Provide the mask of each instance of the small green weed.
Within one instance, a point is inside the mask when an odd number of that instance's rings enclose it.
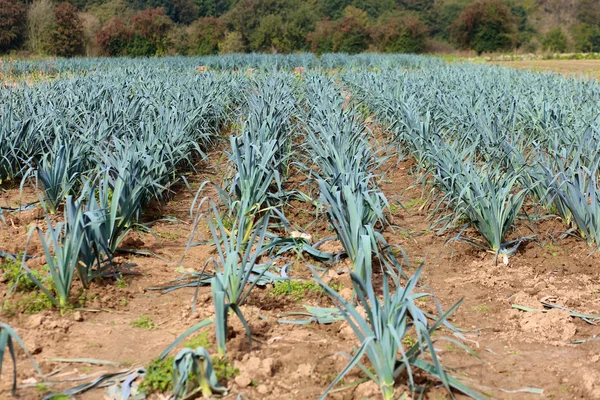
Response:
[[[171,392],[173,389],[173,367],[174,357],[168,357],[163,360],[155,359],[150,365],[146,367],[146,374],[144,380],[140,385],[139,390],[147,395],[155,392],[162,393]]]
[[[195,349],[198,347],[202,347],[206,349],[209,349],[211,345],[210,343],[208,330],[204,332],[202,332],[196,336],[184,343],[183,347],[192,348],[190,349]]]
[[[472,307],[472,310],[476,312],[489,312],[489,307],[484,305],[480,305]]]
[[[290,281],[276,282],[270,293],[271,296],[283,296],[288,295],[293,297],[297,301],[301,300],[309,293],[319,293],[324,290],[314,281],[308,281],[288,280]],[[343,285],[340,283],[331,282],[329,285],[333,290],[338,291],[342,289]]]
[[[169,240],[175,240],[179,239],[179,235],[173,233],[161,231],[154,232],[158,237]],[[173,201],[170,202],[173,203]]]
[[[119,277],[117,280],[116,286],[121,289],[129,287],[127,281],[123,279],[122,275],[119,275]]]
[[[223,382],[227,381],[236,376],[239,375],[239,369],[233,367],[233,365],[230,360],[226,358],[222,358],[219,356],[215,356],[210,360],[212,360],[213,368],[219,382]]]
[[[425,202],[421,199],[413,199],[404,204],[404,207],[407,209],[413,208],[421,205]]]
[[[402,340],[402,342],[406,347],[411,348],[417,343],[417,340],[411,336],[410,335],[406,335]]]
[[[545,251],[546,250],[554,257],[558,255],[559,255],[560,249],[559,247],[551,243],[547,243],[544,247]]]
[[[2,271],[2,278],[9,287],[15,285],[15,290],[21,292],[30,292],[36,290],[37,286],[29,276],[21,271],[21,266],[20,262],[6,259],[3,263],[0,264],[0,271]],[[44,276],[43,272],[35,270],[33,270],[32,275],[41,282],[45,284],[51,279],[48,275]],[[47,265],[43,270],[48,273]],[[19,255],[16,260],[19,260],[23,255]]]
[[[3,307],[3,311],[9,315],[15,315],[19,313],[34,314],[47,310],[52,309],[54,305],[48,296],[42,292],[35,291],[25,295],[19,300],[15,302],[8,300],[6,300]]]
[[[134,327],[143,329],[150,330],[154,329],[155,327],[154,323],[151,317],[142,315],[138,318],[134,320],[132,320],[130,324]]]

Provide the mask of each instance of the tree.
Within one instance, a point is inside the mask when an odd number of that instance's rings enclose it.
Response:
[[[369,47],[370,39],[370,32],[367,26],[368,22],[368,17],[367,13],[352,6],[348,6],[344,12],[344,17],[335,24],[335,31],[333,41],[333,50],[337,52],[342,52],[351,54],[355,54],[364,51]]]
[[[118,18],[122,21],[128,20],[134,14],[134,10],[130,9],[128,0],[108,0],[107,2],[90,7],[89,11],[99,19],[102,24],[105,24],[109,21]]]
[[[84,50],[83,31],[83,26],[81,21],[78,16],[79,10],[70,3],[64,2],[57,6],[54,13],[56,22],[52,37],[53,41],[52,46],[52,50],[55,55],[66,57],[71,57],[83,54]]]
[[[600,52],[600,27],[596,25],[584,24],[579,24],[573,27],[571,31],[575,46],[575,50],[582,52]]]
[[[168,34],[173,24],[172,20],[166,15],[164,9],[160,8],[158,9],[150,9],[139,11],[131,18],[131,22],[132,38],[127,47],[127,54],[133,56],[148,56],[165,55],[168,51]]]
[[[514,35],[516,31],[514,16],[502,0],[477,0],[467,6],[450,28],[453,41],[462,48],[467,48],[475,50],[478,54],[500,50],[510,49],[514,43]]]
[[[51,36],[56,20],[54,10],[55,6],[52,0],[35,0],[27,12],[27,22],[28,44],[31,51],[37,54],[47,54],[51,52],[52,46]]]
[[[13,49],[17,46],[22,43],[26,24],[26,13],[27,9],[25,5],[15,0],[0,0],[0,52],[4,52]]]
[[[351,5],[357,8],[366,12],[370,17],[374,18],[378,18],[380,15],[388,13],[394,10],[397,6],[395,0],[353,0]]]
[[[419,53],[424,50],[428,36],[428,29],[417,17],[399,17],[389,19],[385,24],[378,27],[376,35],[376,39],[379,49],[386,52],[397,53]]]
[[[289,42],[290,50],[295,51],[308,51],[307,39],[307,35],[311,32],[315,30],[316,24],[319,18],[315,5],[310,2],[303,2],[299,7],[292,10],[288,15],[286,27],[286,37]]]
[[[548,50],[554,52],[562,53],[566,51],[567,47],[567,37],[563,31],[560,27],[555,27],[548,32],[543,38],[542,43],[544,50]]]
[[[238,32],[234,31],[226,34],[224,39],[220,46],[220,53],[226,54],[231,53],[241,53],[245,51],[245,47],[242,35]]]
[[[430,10],[434,6],[435,0],[398,0],[399,6],[404,9],[419,12],[424,12]]]
[[[107,23],[96,35],[96,41],[104,55],[113,56],[119,56],[127,54],[127,47],[133,35],[133,33],[130,28],[125,25],[119,18],[115,18]]]
[[[96,36],[101,29],[102,29],[102,25],[99,20],[96,16],[90,13],[79,13],[79,19],[81,20],[83,29],[83,35],[85,50],[85,54],[88,56],[99,56],[100,51],[97,45]]]
[[[226,32],[226,25],[224,21],[220,19],[212,17],[207,17],[199,19],[190,25],[188,29],[189,47],[189,54],[194,55],[204,55],[217,54],[219,51],[219,47],[225,38]]]
[[[279,15],[267,15],[261,19],[260,23],[256,30],[253,31],[250,38],[250,47],[251,51],[272,52],[288,52],[290,49],[290,44],[286,37],[286,31],[287,29],[282,17]]]
[[[464,11],[465,5],[461,3],[436,2],[430,12],[430,17],[431,21],[429,27],[431,34],[436,37],[443,40],[450,40],[451,38],[450,28],[455,21],[457,21],[462,12]]]
[[[331,52],[334,50],[333,36],[335,31],[335,27],[332,21],[325,19],[327,20],[322,20],[317,23],[315,30],[307,35],[307,42],[309,43],[311,51],[316,54],[321,54]]]
[[[342,17],[344,9],[351,4],[351,0],[323,0],[319,3],[321,4],[320,9],[321,13],[333,21]]]
[[[157,9],[162,8],[167,16],[174,22],[188,25],[199,17],[199,11],[198,7],[193,0],[138,0],[137,9]]]
[[[229,10],[230,6],[229,1],[225,0],[193,0],[196,6],[200,17],[216,17],[220,16]]]

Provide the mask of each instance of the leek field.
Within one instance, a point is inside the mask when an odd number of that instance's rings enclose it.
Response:
[[[19,396],[30,399],[184,399],[218,397],[245,399],[475,399],[600,398],[599,258],[600,236],[600,85],[594,80],[407,55],[249,55],[147,59],[94,59],[7,61],[0,66],[0,397]]]

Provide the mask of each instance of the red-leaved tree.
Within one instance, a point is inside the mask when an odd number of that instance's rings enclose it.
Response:
[[[132,30],[122,22],[119,18],[115,18],[105,24],[105,26],[96,34],[96,40],[103,54],[109,56],[120,56],[126,54],[127,46],[132,36]]]
[[[56,27],[53,33],[53,38],[52,49],[54,54],[64,57],[70,57],[83,54],[85,48],[84,46],[83,25],[78,16],[79,9],[68,2],[63,2],[55,8]]]
[[[4,52],[13,48],[19,44],[22,40],[25,27],[26,17],[26,6],[20,2],[15,0],[0,0],[0,52]]]

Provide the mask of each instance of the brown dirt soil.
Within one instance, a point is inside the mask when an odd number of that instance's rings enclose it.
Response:
[[[599,254],[588,256],[590,249],[576,238],[558,239],[556,232],[566,229],[555,220],[548,219],[536,224],[539,233],[538,242],[529,242],[506,264],[495,265],[492,255],[459,242],[446,243],[456,232],[441,237],[429,230],[428,212],[422,201],[421,190],[411,173],[415,162],[390,160],[389,169],[381,186],[391,203],[400,200],[407,208],[393,207],[392,222],[399,227],[388,228],[385,235],[389,242],[401,245],[411,259],[412,265],[425,263],[421,290],[432,290],[445,310],[463,298],[463,303],[451,319],[452,324],[464,330],[465,342],[480,358],[471,356],[450,342],[439,341],[436,345],[443,363],[468,384],[497,399],[600,399],[600,341],[572,342],[600,335],[600,329],[557,308],[547,313],[518,311],[512,304],[541,309],[541,301],[564,306],[585,313],[600,313]],[[161,222],[153,226],[154,235],[134,232],[128,239],[128,246],[152,251],[163,258],[121,255],[120,264],[134,263],[136,275],[124,275],[125,286],[110,280],[92,285],[85,296],[85,310],[69,312],[64,315],[52,310],[32,315],[0,315],[2,320],[15,327],[45,373],[63,368],[54,380],[91,376],[132,366],[146,366],[180,334],[194,324],[213,315],[210,288],[200,288],[195,313],[191,312],[194,289],[188,288],[162,294],[149,288],[178,278],[183,271],[200,271],[212,254],[211,246],[200,245],[184,253],[192,225],[188,211],[194,196],[183,187],[166,206],[152,213],[177,217],[181,222]],[[269,288],[256,288],[242,309],[253,333],[254,342],[251,349],[241,323],[231,317],[232,330],[227,353],[241,374],[224,383],[231,389],[230,399],[240,393],[250,399],[317,399],[347,361],[335,353],[349,350],[358,344],[345,322],[328,325],[290,325],[277,323],[279,313],[303,310],[303,304],[331,307],[331,302],[321,293],[308,291],[300,301],[287,296],[273,297]],[[39,220],[21,217],[12,224],[0,225],[0,249],[14,253],[24,250],[27,226]],[[25,388],[19,389],[20,399],[37,399],[42,396],[33,383],[40,380],[20,351],[18,383]],[[329,399],[379,398],[378,387],[366,382],[333,393]],[[288,253],[281,263],[293,263],[289,273],[297,277],[310,277],[306,264],[315,262]],[[313,220],[314,210],[295,202],[290,218],[301,227]],[[349,297],[351,287],[348,273],[336,273],[346,262],[328,273],[327,278],[341,285],[340,294]],[[51,360],[57,358],[92,358],[122,363],[122,367],[99,366],[83,363],[64,363]],[[0,381],[0,399],[8,398],[11,372],[7,367]],[[154,323],[154,329],[135,328],[130,322],[147,315]],[[450,398],[441,388],[432,387],[426,397],[432,399]],[[102,399],[104,393],[97,389],[76,397],[80,399]],[[544,395],[513,392],[526,387],[543,388]],[[363,377],[357,370],[345,378],[346,385]],[[421,304],[426,311],[435,312],[435,304],[430,300]],[[6,198],[14,198],[16,188],[5,189]],[[42,256],[40,245],[34,245],[30,252]],[[325,237],[326,232],[315,232],[308,227],[307,233]],[[340,247],[336,242],[326,245],[330,251]],[[48,386],[55,390],[77,383]],[[208,179],[209,175],[196,177],[195,184]],[[0,293],[7,293],[7,285],[0,282]],[[214,337],[212,328],[208,328],[214,347]],[[451,336],[450,330],[444,330],[441,336]],[[206,235],[207,227],[202,225],[199,230]],[[326,225],[320,222],[313,226],[321,228]],[[182,267],[176,264],[183,257]]]
[[[520,61],[493,61],[494,64],[517,69],[523,69],[546,72],[549,71],[556,72],[564,75],[570,77],[574,75],[577,77],[583,76],[589,78],[600,79],[600,60],[524,60]]]

